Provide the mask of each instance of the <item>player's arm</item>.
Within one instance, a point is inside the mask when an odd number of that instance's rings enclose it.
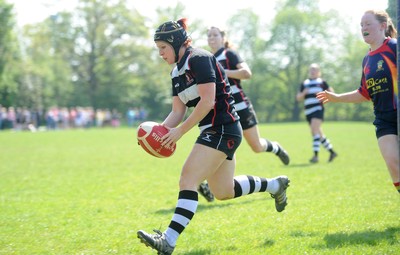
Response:
[[[197,87],[200,99],[196,106],[192,112],[184,122],[179,126],[175,128],[171,128],[168,133],[162,139],[162,146],[171,146],[177,142],[180,138],[192,128],[200,122],[210,111],[214,107],[215,101],[215,94],[216,86],[214,82],[209,82],[211,83],[198,84]],[[169,123],[176,119],[175,118],[174,111],[172,111],[164,123]]]
[[[317,98],[320,102],[325,103],[331,102],[334,103],[338,102],[347,103],[359,103],[364,102],[369,100],[362,95],[360,94],[358,90],[355,90],[350,92],[338,94],[326,90],[321,92],[317,93]]]
[[[172,101],[172,109],[167,118],[163,121],[162,125],[163,125],[169,128],[174,128],[178,126],[182,121],[186,113],[187,109],[186,105],[180,100],[178,96],[173,96]]]
[[[299,101],[299,102],[304,100],[306,95],[307,95],[308,91],[308,89],[304,89],[300,91],[299,91],[296,96],[296,100]]]
[[[230,78],[242,80],[251,78],[252,74],[252,73],[247,63],[243,62],[242,63],[238,63],[236,67],[238,68],[234,70],[230,70],[226,69],[225,70],[226,75]]]
[[[214,107],[215,101],[216,85],[213,81],[208,83],[200,84],[197,85],[198,94],[199,92],[200,99],[196,106],[192,112],[188,117],[179,127],[179,128],[183,134],[187,132],[201,121]]]

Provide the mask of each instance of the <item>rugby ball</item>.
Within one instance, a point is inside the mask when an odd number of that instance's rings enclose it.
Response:
[[[150,121],[142,122],[137,129],[137,139],[140,146],[148,153],[153,156],[160,158],[165,158],[169,157],[174,154],[176,148],[176,144],[173,146],[162,146],[161,139],[164,135],[168,133],[168,129],[156,122]]]

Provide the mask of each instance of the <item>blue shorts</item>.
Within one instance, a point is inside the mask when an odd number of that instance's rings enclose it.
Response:
[[[228,160],[232,160],[234,156],[236,150],[239,146],[241,142],[242,138],[242,129],[239,121],[235,121],[237,122],[217,126],[208,128],[203,131],[198,137],[196,141],[197,144],[201,144],[215,149],[220,151],[226,154]]]
[[[398,135],[397,118],[397,111],[392,111],[394,112],[375,112],[375,119],[373,123],[375,126],[376,137],[379,138],[385,135],[393,134],[394,135]]]

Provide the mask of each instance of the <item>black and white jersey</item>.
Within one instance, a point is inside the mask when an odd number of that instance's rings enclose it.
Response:
[[[308,89],[308,92],[305,97],[304,102],[305,116],[309,115],[319,110],[323,110],[323,104],[316,98],[316,94],[323,91],[328,89],[329,85],[322,79],[320,78],[316,78],[318,79],[307,79],[301,84],[300,89],[301,93],[304,89]]]
[[[223,69],[232,70],[237,70],[237,65],[244,62],[238,53],[230,49],[221,48],[214,54],[219,63],[225,68]],[[248,99],[241,86],[241,80],[239,79],[229,78],[229,83],[231,84],[232,92],[233,96],[235,100],[235,107],[236,111],[240,111],[245,109],[249,107],[250,103]]]
[[[210,127],[234,122],[238,120],[239,118],[234,108],[234,100],[232,96],[231,88],[227,77],[223,68],[212,54],[205,50],[198,48],[188,47],[180,62],[176,66],[171,73],[172,83],[172,96],[178,96],[183,103],[188,107],[195,107],[200,99],[197,88],[197,86],[201,86],[201,84],[213,82],[216,86],[215,104],[213,109],[200,121],[199,126],[200,130]]]

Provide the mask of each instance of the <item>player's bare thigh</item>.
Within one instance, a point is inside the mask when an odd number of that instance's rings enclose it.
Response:
[[[395,135],[384,135],[378,139],[378,144],[382,155],[384,159],[389,170],[391,176],[394,182],[400,181],[399,164],[399,152],[398,137]]]
[[[312,118],[311,121],[310,125],[311,131],[313,135],[319,134],[321,136],[323,135],[321,126],[322,124],[322,120],[317,118]]]
[[[213,148],[200,144],[195,144],[184,165],[181,172],[180,183],[180,190],[197,190],[198,185],[204,180],[214,175],[217,170],[223,163],[226,159],[226,154]]]

